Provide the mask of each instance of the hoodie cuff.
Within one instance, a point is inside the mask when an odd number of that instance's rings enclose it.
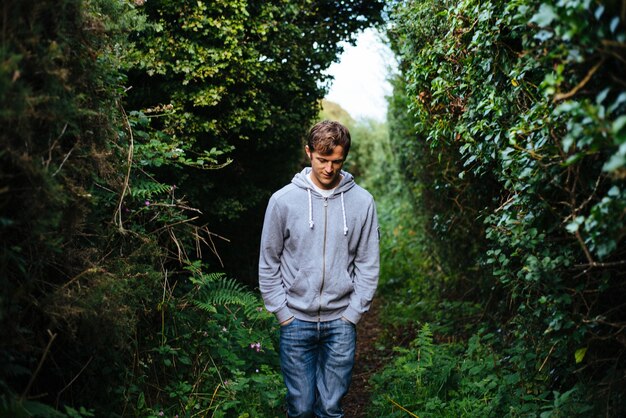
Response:
[[[362,315],[361,313],[360,313],[350,306],[348,306],[348,307],[343,313],[343,317],[344,317],[352,323],[356,325],[359,321]]]
[[[286,306],[283,307],[274,313],[279,323],[281,323],[289,319],[294,316],[290,311],[288,307]]]

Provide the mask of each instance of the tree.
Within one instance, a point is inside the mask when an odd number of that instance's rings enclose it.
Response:
[[[258,238],[265,203],[272,192],[289,180],[302,158],[301,139],[319,110],[318,102],[324,95],[329,76],[323,73],[341,51],[340,40],[351,40],[355,31],[381,22],[382,1],[291,1],[277,0],[264,2],[232,1],[154,1],[144,3],[147,26],[134,36],[135,47],[129,55],[128,70],[130,89],[126,107],[148,114],[156,109],[149,133],[139,148],[159,147],[166,158],[162,166],[153,168],[160,181],[178,186],[187,195],[193,206],[201,208],[211,230],[230,239],[230,244],[219,246],[219,251],[226,268],[249,283],[256,283],[256,273]],[[191,164],[181,165],[176,162],[184,157]]]

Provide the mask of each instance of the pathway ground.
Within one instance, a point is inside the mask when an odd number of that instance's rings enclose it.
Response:
[[[357,327],[357,345],[355,366],[350,390],[344,399],[342,404],[345,412],[345,418],[363,418],[367,417],[367,410],[372,393],[369,384],[369,380],[372,375],[382,368],[385,357],[385,352],[377,348],[377,340],[382,334],[382,327],[379,321],[379,307],[375,300],[371,307],[369,312],[362,318]]]

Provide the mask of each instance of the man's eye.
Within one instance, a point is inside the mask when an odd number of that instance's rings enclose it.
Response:
[[[334,166],[335,165],[339,165],[343,163],[343,160],[336,160],[334,161],[330,161]],[[318,162],[321,164],[327,164],[329,161],[329,160],[321,159],[318,158]]]

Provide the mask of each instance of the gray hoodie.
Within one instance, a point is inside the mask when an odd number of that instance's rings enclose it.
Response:
[[[266,211],[261,241],[259,268],[259,286],[267,309],[275,314],[280,323],[294,316],[304,321],[328,321],[344,317],[355,325],[369,308],[377,286],[379,271],[379,241],[376,209],[373,197],[367,191],[356,184],[351,174],[342,171],[343,176],[333,195],[327,198],[322,197],[312,186],[308,179],[311,168],[307,167],[293,177],[292,182],[272,195]]]

